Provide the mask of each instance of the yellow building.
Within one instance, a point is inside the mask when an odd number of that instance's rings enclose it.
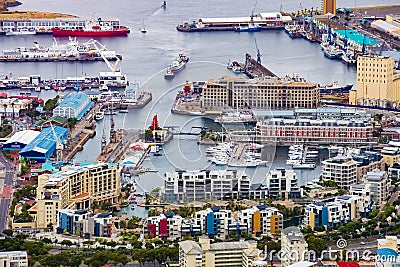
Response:
[[[274,77],[263,77],[255,79],[248,79],[241,77],[225,76],[217,80],[212,79],[206,82],[202,89],[201,104],[202,108],[207,112],[226,109],[230,108],[235,109],[246,109],[250,108],[257,109],[282,109],[309,108],[316,108],[319,103],[319,90],[315,84],[306,82],[301,79],[292,79],[288,77],[281,79]]]
[[[257,248],[257,243],[245,241],[239,242],[229,242],[211,243],[209,237],[199,237],[199,243],[192,241],[183,241],[179,243],[179,265],[182,267],[214,267],[235,266],[248,267],[253,266],[253,262],[257,260],[260,252]]]
[[[357,79],[356,90],[350,91],[349,100],[349,104],[356,104],[368,106],[375,106],[391,108],[400,106],[400,71],[394,71],[394,61],[392,57],[374,56],[359,56],[357,59]]]
[[[57,225],[58,221],[58,211],[62,209],[91,209],[93,203],[99,204],[107,202],[111,204],[116,203],[120,192],[120,178],[118,166],[105,163],[82,166],[67,166],[62,168],[61,172],[53,174],[44,174],[39,176],[37,190],[36,203],[31,209],[32,214],[36,217],[36,228],[45,228],[50,224]]]
[[[336,0],[322,0],[321,4],[322,10],[324,15],[328,13],[330,13],[334,15],[336,15]]]

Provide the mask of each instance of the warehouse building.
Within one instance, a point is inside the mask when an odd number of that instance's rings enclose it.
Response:
[[[38,162],[44,162],[53,155],[56,149],[57,137],[63,144],[66,139],[68,134],[68,129],[59,126],[55,126],[57,127],[51,128],[51,127],[43,129],[37,137],[31,142],[22,149],[19,154],[23,157],[29,159],[35,160]]]
[[[80,93],[72,93],[70,94],[61,102],[59,104],[53,111],[53,115],[55,116],[59,116],[67,118],[76,118],[79,120],[83,117],[88,110],[93,106],[93,102],[90,99],[87,94],[79,92]]]
[[[17,132],[10,138],[10,139],[3,144],[3,150],[12,151],[20,151],[26,146],[34,140],[40,133],[39,131],[29,130],[25,130]]]

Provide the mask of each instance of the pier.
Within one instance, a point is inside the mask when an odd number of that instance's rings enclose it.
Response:
[[[251,79],[259,77],[278,77],[274,73],[261,64],[262,63],[258,60],[253,59],[250,54],[246,53],[246,58],[244,67],[245,71],[245,74]]]

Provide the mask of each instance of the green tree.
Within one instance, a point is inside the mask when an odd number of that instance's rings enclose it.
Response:
[[[312,235],[307,238],[308,248],[308,249],[316,252],[318,256],[319,254],[320,256],[321,251],[327,248],[327,245],[325,240],[321,238],[317,237],[316,237],[313,235]]]

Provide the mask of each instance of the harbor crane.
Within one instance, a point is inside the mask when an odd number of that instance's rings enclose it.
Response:
[[[258,47],[257,43],[256,38],[254,38],[256,50],[257,50],[257,63],[261,65],[261,58],[262,56]]]
[[[120,72],[119,63],[120,65],[120,59],[118,56],[116,62],[113,64],[111,63],[103,53],[103,51],[107,51],[108,49],[102,44],[96,40],[92,39],[89,40],[89,41],[84,44],[91,45],[93,45],[95,48],[96,52],[98,52],[101,56],[104,61],[107,65],[109,69],[113,72]]]
[[[59,138],[55,132],[54,128],[51,122],[50,121],[50,126],[52,130],[54,138],[56,142],[56,161],[59,162],[63,160],[63,153],[64,145]]]
[[[251,14],[251,23],[253,23],[253,19],[255,10],[256,8],[257,2],[256,0]]]

